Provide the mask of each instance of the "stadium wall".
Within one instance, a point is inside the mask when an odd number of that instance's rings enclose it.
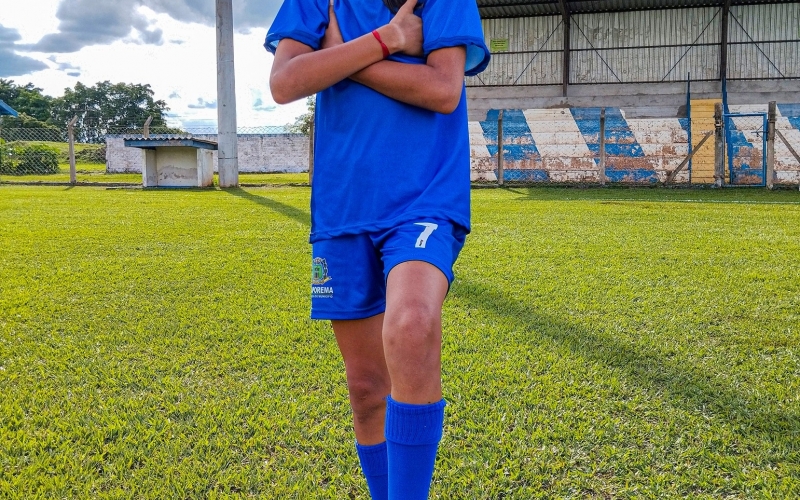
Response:
[[[308,171],[309,141],[306,136],[298,134],[239,134],[238,139],[238,149],[239,171],[243,173],[295,172]],[[142,149],[126,148],[121,136],[107,136],[106,141],[106,170],[111,173],[140,173],[144,164]],[[194,138],[216,141],[217,135],[202,135],[194,134]],[[214,172],[217,172],[217,152],[213,151]]]
[[[529,182],[588,183],[600,182],[599,127],[600,107],[583,108],[525,109],[504,109],[503,117],[504,180]],[[650,184],[664,181],[669,173],[680,165],[689,153],[689,138],[691,134],[693,149],[697,148],[705,134],[714,130],[713,107],[718,100],[692,100],[692,118],[631,118],[625,108],[606,107],[606,156],[605,175],[608,182]],[[497,181],[497,166],[498,110],[489,110],[483,120],[472,120],[469,125],[471,146],[472,179],[476,181]],[[764,157],[762,131],[749,125],[746,118],[733,118],[732,125],[735,129],[733,154],[735,167]],[[696,153],[689,168],[684,168],[675,179],[675,183],[709,184],[713,182],[715,138],[713,133]],[[775,139],[775,177],[778,184],[800,184],[800,165],[782,141]],[[778,104],[777,127],[796,150],[800,149],[800,104]],[[767,104],[759,105],[730,105],[730,113],[767,113]]]
[[[599,183],[599,125],[600,107],[525,108],[506,108],[503,113],[505,180],[526,182]],[[689,136],[695,150],[705,134],[714,130],[714,104],[721,99],[692,99],[690,117],[647,117],[648,112],[663,112],[661,107],[606,107],[606,177],[608,182],[647,184],[661,182],[689,155]],[[309,140],[306,136],[287,134],[239,135],[239,163],[241,172],[302,172],[308,169]],[[497,128],[499,109],[489,109],[483,117],[469,121],[471,152],[471,176],[474,181],[497,181]],[[691,163],[675,177],[675,183],[710,184],[714,182],[714,158],[715,138],[713,134],[695,154]],[[125,148],[121,137],[109,136],[107,140],[107,172],[141,172],[143,164],[141,149]],[[748,166],[754,159],[763,158],[763,142],[757,129],[748,128],[741,118],[731,122],[741,133],[735,134],[734,164]],[[800,184],[800,165],[782,141],[775,139],[775,176],[777,184]],[[796,150],[800,152],[800,104],[778,104],[777,127]],[[729,106],[731,113],[767,112],[767,104]],[[214,135],[194,135],[200,139],[216,140]]]

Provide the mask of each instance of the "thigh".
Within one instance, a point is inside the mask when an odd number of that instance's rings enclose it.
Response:
[[[361,378],[374,378],[376,383],[388,385],[388,374],[385,362],[382,333],[384,314],[379,314],[372,317],[356,320],[335,320],[331,322],[339,349],[343,358],[348,379]]]
[[[403,263],[416,261],[427,263],[439,270],[446,278],[448,286],[454,280],[453,266],[465,242],[467,232],[460,226],[444,221],[429,219],[425,219],[417,221],[411,221],[374,235],[373,239],[382,259],[384,276],[388,283],[389,277],[395,267]],[[411,273],[412,279],[415,273]]]
[[[311,285],[311,318],[316,319],[345,320],[358,320],[372,317],[383,312],[385,308],[385,285],[383,274],[382,263],[371,239],[367,234],[343,236],[331,239],[321,240],[313,243],[313,251]]]

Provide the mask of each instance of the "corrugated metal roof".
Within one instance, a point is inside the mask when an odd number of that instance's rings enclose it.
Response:
[[[13,117],[17,117],[18,115],[17,111],[12,108],[8,105],[2,100],[0,100],[0,116],[5,115],[9,115]]]
[[[121,136],[125,140],[146,140],[150,139],[157,140],[186,140],[194,138],[192,134],[151,134],[147,137],[141,134],[126,134]]]
[[[198,139],[191,136],[191,134],[186,135],[170,134],[153,134],[146,138],[142,135],[122,135],[126,147],[132,147],[150,149],[157,147],[183,146],[204,149],[217,150],[218,146],[216,142],[207,140]]]
[[[677,8],[712,7],[721,7],[726,0],[572,0],[564,2],[570,13],[577,14],[607,12]],[[477,0],[481,17],[486,19],[493,18],[520,17],[554,15],[561,15],[560,1],[530,0]],[[731,0],[731,5],[744,5],[778,3],[797,3],[788,1],[762,0]]]

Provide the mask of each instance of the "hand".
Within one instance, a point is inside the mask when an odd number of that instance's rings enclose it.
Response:
[[[329,23],[322,40],[321,45],[321,49],[324,49],[336,46],[344,43],[338,23],[338,21],[335,15],[333,5],[333,0],[331,0],[329,4]]]
[[[405,4],[400,8],[388,26],[395,28],[397,35],[398,50],[395,51],[414,56],[423,56],[423,45],[422,19],[413,13],[417,4],[417,0],[407,0]]]

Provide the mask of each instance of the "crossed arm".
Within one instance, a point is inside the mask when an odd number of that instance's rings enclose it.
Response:
[[[315,51],[309,46],[289,38],[281,40],[276,51],[270,78],[270,86],[273,97],[278,104],[285,104],[321,91],[345,79],[349,78],[389,97],[402,102],[440,113],[451,113],[458,105],[462,92],[466,51],[464,47],[450,47],[432,51],[428,56],[426,64],[408,64],[383,60],[383,52],[380,44],[370,32],[344,44],[331,7],[329,24],[320,50]],[[389,24],[379,27],[377,31],[391,53],[422,54],[422,26],[420,18],[412,13],[417,0],[408,0]]]

